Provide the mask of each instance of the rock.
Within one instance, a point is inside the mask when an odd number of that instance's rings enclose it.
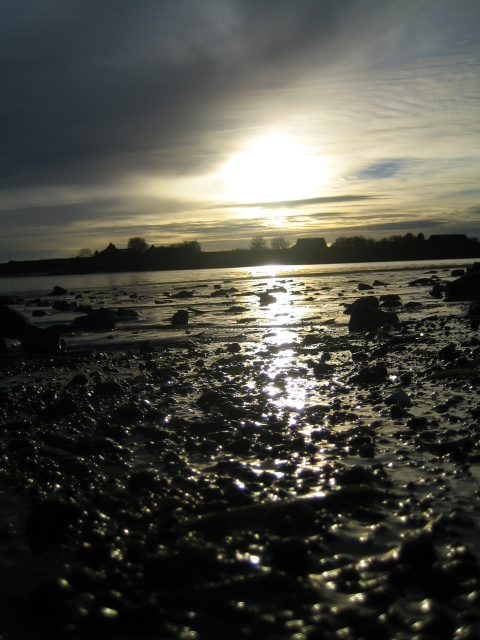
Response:
[[[435,282],[430,292],[429,292],[432,297],[437,299],[441,299],[443,294],[445,290],[445,285],[442,284],[438,282]]]
[[[446,295],[445,300],[449,302],[470,300],[471,301],[480,299],[480,272],[475,271],[458,278],[455,280],[446,284]]]
[[[233,343],[232,343],[227,346],[227,351],[230,353],[240,353],[241,351],[241,345],[237,342]]]
[[[455,269],[451,271],[451,276],[456,278],[461,277],[465,275],[465,270],[461,268],[457,269]]]
[[[86,331],[108,331],[113,330],[116,326],[115,318],[113,312],[108,309],[97,309],[90,312],[86,315],[80,316],[74,319],[73,324],[74,328]]]
[[[129,424],[138,422],[142,419],[143,415],[141,409],[133,404],[127,404],[116,407],[113,413],[113,418],[121,424]]]
[[[76,523],[82,515],[82,511],[78,505],[72,501],[64,501],[60,499],[49,499],[38,503],[33,508],[27,518],[26,527],[27,543],[33,551],[41,552],[49,549],[54,545],[64,540],[70,526]]]
[[[379,298],[375,296],[364,296],[355,300],[350,304],[345,307],[344,314],[351,314],[352,310],[355,306],[366,306],[373,309],[378,309],[380,304]]]
[[[66,312],[77,309],[77,305],[74,301],[70,303],[65,300],[55,300],[52,304],[52,309],[53,309]]]
[[[428,286],[433,285],[434,281],[433,278],[432,278],[422,277],[424,278],[419,278],[415,280],[409,282],[408,285],[410,287],[424,286]]]
[[[182,290],[178,292],[170,295],[171,298],[180,299],[192,298],[194,296],[193,292],[188,291],[184,290]]]
[[[397,405],[403,408],[409,407],[413,406],[411,400],[407,393],[401,389],[395,389],[385,400],[385,405]]]
[[[367,331],[385,326],[393,326],[400,323],[397,313],[391,312],[387,312],[364,305],[354,305],[351,311],[351,316],[349,322],[349,331],[354,332],[358,332]]]
[[[403,306],[401,300],[400,296],[397,294],[388,294],[380,296],[381,306],[385,308],[397,308]]]
[[[59,351],[61,347],[59,333],[55,329],[51,327],[43,329],[36,326],[18,312],[7,306],[0,305],[0,337],[20,340],[22,347],[25,351],[47,353],[54,353]]]
[[[97,383],[94,389],[94,393],[99,396],[104,397],[116,396],[120,396],[124,395],[124,391],[120,384],[112,379],[107,381]]]
[[[400,563],[411,566],[414,570],[419,571],[425,570],[436,562],[437,556],[433,544],[432,535],[426,532],[422,532],[418,534],[413,534],[405,538],[398,552],[398,559]]]
[[[351,377],[350,381],[362,384],[372,384],[379,383],[385,381],[387,377],[388,371],[386,367],[382,365],[372,365],[374,366],[366,367],[362,368],[358,373]]]
[[[53,296],[58,296],[65,295],[68,293],[67,290],[59,286],[54,286],[53,291],[48,295]]]
[[[361,291],[366,290],[371,290],[374,288],[373,286],[366,283],[359,283],[357,289],[357,290]]]
[[[33,311],[32,312],[32,317],[43,317],[47,315],[47,313],[42,309],[37,309]]]
[[[228,291],[222,288],[216,290],[210,294],[210,297],[228,297]]]
[[[468,317],[474,317],[476,318],[480,317],[480,303],[478,302],[472,302],[467,312]]]
[[[225,311],[225,313],[232,314],[238,314],[247,312],[248,310],[247,308],[240,305],[236,305],[231,307]]]
[[[263,292],[258,294],[260,303],[262,306],[271,304],[276,302],[277,300],[274,296],[267,292]]]
[[[123,308],[118,308],[116,311],[115,315],[118,320],[134,320],[139,319],[140,316],[138,312],[133,309]]]
[[[171,324],[176,326],[183,325],[188,325],[188,311],[186,310],[178,310],[173,316],[171,320]]]

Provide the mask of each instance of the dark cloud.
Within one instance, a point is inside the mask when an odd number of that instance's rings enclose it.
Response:
[[[360,202],[365,200],[369,200],[373,198],[377,199],[384,196],[358,195],[338,195],[340,196],[322,197],[317,197],[305,199],[277,201],[269,202],[243,203],[226,203],[209,207],[211,209],[223,209],[227,207],[236,208],[267,208],[271,209],[282,208],[294,208],[318,204],[325,204],[351,202]]]
[[[147,1],[135,3],[115,0],[93,3],[63,1],[3,3],[0,17],[4,19],[0,82],[4,89],[0,117],[4,127],[2,167],[2,182],[11,185],[33,180],[44,181],[89,180],[116,173],[136,165],[138,170],[149,168],[164,172],[189,171],[215,159],[215,133],[222,104],[258,87],[276,86],[287,81],[297,65],[312,47],[328,49],[327,44],[334,36],[341,13],[335,1],[291,3],[285,0],[245,2]],[[355,1],[345,0],[341,10],[346,10]]]

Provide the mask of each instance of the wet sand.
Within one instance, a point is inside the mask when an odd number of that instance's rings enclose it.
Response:
[[[431,286],[400,287],[393,277],[367,294],[400,294],[399,325],[365,333],[350,333],[341,303],[358,297],[358,278],[352,276],[343,286],[323,291],[311,282],[250,283],[250,293],[230,283],[210,284],[191,299],[172,298],[173,289],[155,306],[154,295],[144,315],[109,333],[66,334],[63,354],[36,357],[15,348],[1,357],[0,596],[2,638],[257,638],[276,639],[357,638],[472,638],[480,636],[479,492],[480,468],[480,344],[477,319],[468,317],[468,304],[448,304],[430,295]],[[207,311],[207,316],[191,311],[189,327],[171,327],[169,317],[179,307]],[[218,289],[238,288],[212,308],[203,300]],[[259,291],[283,299],[281,308],[261,303]],[[165,306],[160,333],[148,313]],[[239,305],[228,326],[214,320]],[[25,300],[16,306],[24,312],[41,305]],[[46,317],[45,323],[65,321],[65,316]]]

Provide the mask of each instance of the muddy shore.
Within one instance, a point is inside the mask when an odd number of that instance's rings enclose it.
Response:
[[[266,325],[248,333],[249,322],[239,315],[237,333],[220,338],[205,326],[178,327],[155,342],[147,332],[125,348],[114,332],[102,334],[92,347],[77,343],[56,355],[30,355],[15,346],[0,357],[0,609],[0,634],[3,640],[54,638],[158,638],[186,640],[221,638],[306,639],[408,638],[457,640],[480,637],[480,402],[480,341],[477,318],[468,315],[468,305],[432,299],[432,288],[426,281],[421,288],[400,290],[398,305],[388,304],[399,315],[400,323],[365,332],[350,332],[338,297],[338,313],[289,328],[284,340]],[[310,286],[295,290],[295,306],[319,293]],[[224,308],[250,304],[232,291]],[[359,282],[352,278],[345,293],[357,297]],[[269,309],[255,307],[255,321]]]

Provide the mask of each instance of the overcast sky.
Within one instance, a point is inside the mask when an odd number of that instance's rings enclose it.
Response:
[[[476,0],[103,0],[2,0],[0,7],[0,129],[0,260],[75,256],[81,248],[102,249],[111,241],[121,248],[134,235],[156,245],[197,239],[204,250],[248,247],[253,236],[296,238],[323,236],[329,241],[346,234],[380,238],[405,233],[463,233],[480,238],[480,2]]]

